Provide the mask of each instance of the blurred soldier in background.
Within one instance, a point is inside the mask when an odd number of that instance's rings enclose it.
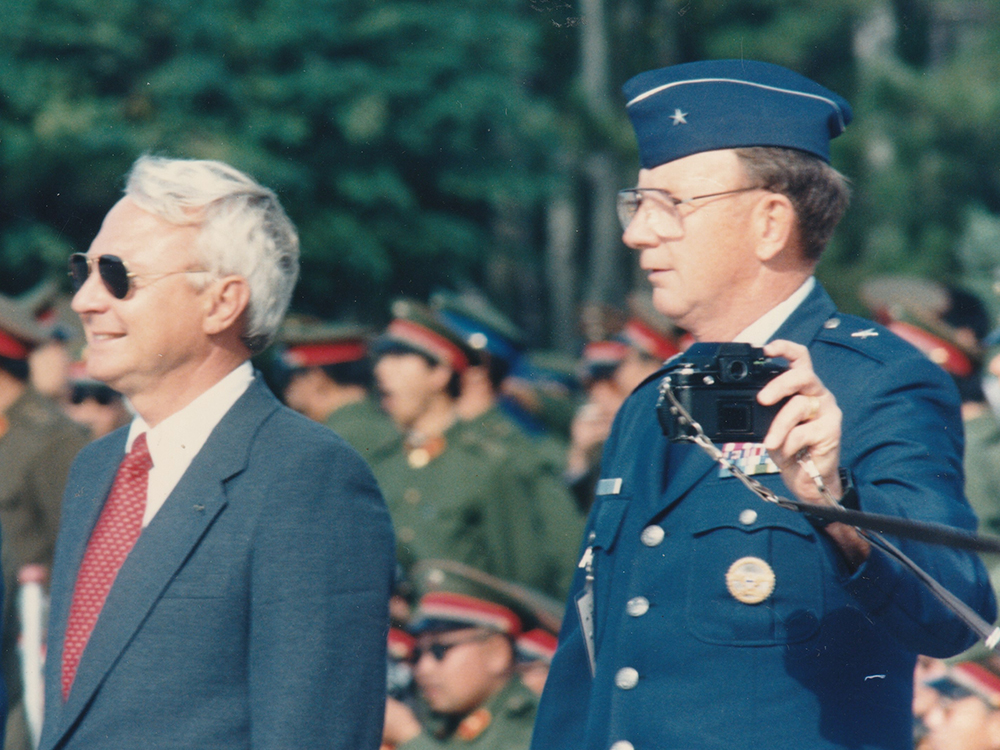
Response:
[[[554,546],[550,553],[565,562],[568,575],[578,549],[583,528],[583,516],[578,511],[563,478],[565,450],[561,442],[546,434],[527,431],[520,407],[512,400],[501,395],[503,383],[523,350],[523,336],[515,325],[483,299],[467,293],[462,295],[439,293],[432,298],[434,309],[442,323],[467,344],[472,353],[469,365],[462,374],[457,409],[458,416],[482,432],[487,438],[503,445],[508,453],[508,470],[514,474],[524,496],[534,500],[549,532],[548,540]]]
[[[680,351],[679,332],[669,319],[654,309],[647,295],[633,294],[629,299],[630,316],[610,340],[592,342],[585,347],[581,360],[581,377],[588,395],[587,401],[581,406],[573,422],[570,447],[567,457],[565,476],[581,510],[586,513],[592,504],[600,466],[600,455],[618,409],[635,388],[658,369],[664,361]]]
[[[522,681],[517,673],[515,641],[526,631],[540,627],[558,630],[558,616],[550,603],[526,590],[451,561],[424,561],[414,568],[415,584],[422,594],[409,629],[417,638],[412,654],[414,674],[421,701],[414,710],[389,697],[387,703],[384,745],[402,750],[472,747],[484,750],[528,750],[538,698]]]
[[[69,395],[70,366],[83,341],[83,332],[76,315],[70,308],[70,298],[63,295],[60,290],[60,285],[53,280],[46,280],[16,298],[17,304],[47,332],[46,340],[34,348],[29,356],[30,383],[35,390],[61,404],[65,403]]]
[[[372,450],[396,439],[399,433],[390,419],[379,407],[372,396],[373,376],[368,350],[369,331],[358,326],[329,324],[297,317],[285,322],[279,336],[278,358],[280,365],[284,399],[287,405],[314,420],[323,423],[342,437],[367,459]]]
[[[601,454],[615,416],[627,394],[622,394],[614,380],[614,374],[627,355],[627,345],[617,339],[587,342],[582,351],[578,368],[578,376],[587,398],[579,407],[571,424],[569,445],[563,479],[571,490],[580,512],[587,513],[593,503],[594,491],[599,475]]]
[[[72,363],[69,372],[69,395],[64,407],[65,412],[74,421],[88,428],[93,439],[101,437],[128,423],[132,418],[132,414],[121,394],[105,384],[87,376],[85,363],[81,361]]]
[[[650,292],[632,294],[629,299],[629,307],[632,313],[617,337],[627,348],[624,361],[617,367],[613,376],[619,390],[627,397],[648,377],[657,371],[666,360],[680,352],[683,347],[681,331],[667,317],[657,311],[652,304]]]
[[[1000,750],[1000,656],[990,654],[978,659],[963,661],[949,666],[943,675],[928,681],[927,686],[936,693],[936,699],[922,718],[928,732],[919,745],[920,750]]]
[[[402,299],[393,306],[395,318],[373,345],[376,379],[384,408],[402,433],[394,443],[372,451],[369,459],[395,523],[400,561],[406,571],[419,559],[446,558],[458,560],[500,577],[526,584],[559,597],[565,592],[576,560],[565,557],[566,544],[560,541],[561,530],[550,529],[536,499],[528,496],[513,467],[509,447],[458,417],[457,407],[461,376],[476,356],[463,339],[442,323],[428,306]]]
[[[436,292],[431,299],[431,306],[443,323],[463,339],[477,355],[461,375],[461,391],[456,406],[459,417],[471,421],[477,420],[480,424],[504,436],[513,427],[524,427],[512,424],[520,416],[517,406],[501,395],[502,385],[524,350],[524,335],[514,324],[482,297],[471,293]]]
[[[540,696],[543,690],[557,645],[558,629],[549,629],[538,627],[522,634],[516,641],[517,659],[517,671],[522,681],[527,687]]]
[[[0,548],[5,596],[3,607],[2,666],[10,704],[5,746],[11,750],[25,750],[32,745],[25,720],[18,649],[19,619],[17,608],[17,574],[24,565],[36,564],[50,568],[58,530],[62,495],[70,465],[77,453],[90,440],[86,430],[69,419],[54,401],[38,393],[30,384],[29,357],[34,349],[48,340],[46,332],[20,304],[8,298],[0,297],[0,528],[3,532]]]

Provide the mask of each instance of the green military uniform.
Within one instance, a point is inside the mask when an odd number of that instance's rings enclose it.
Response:
[[[964,420],[965,440],[965,449],[963,462],[965,475],[965,494],[979,521],[979,532],[985,534],[1000,535],[1000,421],[991,410],[986,410],[975,417]],[[985,553],[982,558],[988,572],[995,593],[1000,600],[1000,557]],[[953,663],[981,657],[990,651],[980,641],[971,648],[949,660]]]
[[[2,664],[11,707],[16,708],[21,698],[20,662],[17,647],[19,620],[17,609],[17,576],[21,567],[28,564],[40,564],[50,568],[59,522],[61,501],[69,466],[79,450],[90,440],[87,430],[66,417],[56,404],[28,387],[0,418],[0,527],[3,536],[0,546],[5,592],[3,607]],[[22,720],[9,722],[6,748],[28,748]]]
[[[422,593],[409,628],[416,634],[471,628],[480,628],[506,634],[513,642],[524,632],[539,629],[558,632],[562,605],[534,591],[499,579],[451,560],[424,560],[413,568],[414,585]],[[538,698],[512,670],[510,676],[483,703],[460,714],[444,715],[434,713],[421,703],[423,732],[398,746],[395,750],[437,750],[441,748],[468,748],[472,750],[528,750],[538,703]]]
[[[367,460],[374,451],[399,439],[399,432],[392,421],[370,397],[338,408],[327,417],[325,425],[337,433]]]
[[[499,406],[501,384],[524,352],[525,338],[519,328],[483,297],[470,292],[455,295],[439,291],[431,300],[445,327],[468,346],[472,353],[472,366],[479,368],[489,382],[489,389],[483,388],[484,378],[478,379],[480,392],[473,391],[473,406],[466,413],[480,412],[467,421],[488,440],[501,446],[507,456],[506,464],[520,495],[531,504],[531,513],[537,518],[544,545],[544,557],[537,562],[548,567],[534,584],[560,597],[567,593],[575,569],[576,557],[583,529],[583,519],[577,511],[562,476],[565,452],[554,439],[546,437],[533,438]]]
[[[965,489],[966,495],[980,522],[980,531],[991,534],[1000,534],[1000,422],[991,410],[987,410],[973,418],[964,421],[965,441],[964,467],[966,480]]]
[[[35,391],[29,384],[30,371],[28,359],[32,350],[49,340],[49,333],[34,320],[31,309],[23,303],[0,294],[0,389],[5,407],[0,417],[0,557],[4,583],[1,663],[7,692],[8,716],[4,744],[5,750],[30,750],[31,742],[25,716],[19,651],[20,619],[18,609],[18,575],[22,567],[31,564],[51,567],[58,527],[62,497],[70,465],[78,452],[90,439],[88,429],[71,421],[53,401]]]
[[[368,343],[371,333],[367,328],[352,324],[334,324],[302,316],[290,316],[280,329],[276,351],[276,377],[283,382],[285,391],[283,397],[290,406],[323,423],[339,435],[367,460],[371,451],[396,439],[399,433],[392,421],[379,407],[371,394],[371,364],[368,354]],[[289,391],[296,378],[316,369],[344,395],[337,398],[335,408],[321,397],[319,404],[308,397],[298,403],[289,401]]]
[[[396,531],[399,560],[405,572],[420,559],[441,558],[456,560],[493,575],[531,586],[554,596],[563,596],[565,560],[553,558],[554,541],[550,540],[543,517],[513,467],[515,460],[509,448],[468,423],[456,421],[445,433],[441,442],[431,446],[408,446],[402,436],[366,455],[387,503]]]
[[[495,694],[482,706],[462,717],[447,717],[431,716],[425,723],[426,730],[413,739],[398,746],[396,750],[440,750],[444,748],[466,748],[470,750],[526,750],[529,746],[538,702],[538,698],[516,676],[511,678],[501,690]]]
[[[0,524],[3,534],[0,554],[6,582],[15,582],[18,568],[28,563],[51,564],[58,524],[63,491],[70,464],[78,452],[90,440],[86,429],[67,418],[55,403],[42,396],[29,387],[4,413],[0,427]],[[16,589],[12,586],[7,589],[12,595]]]
[[[556,440],[543,436],[535,438],[527,434],[499,408],[494,407],[468,423],[504,446],[510,458],[509,468],[526,497],[533,499],[544,526],[546,543],[548,547],[547,563],[553,567],[547,577],[553,582],[547,590],[561,598],[565,596],[575,571],[583,529],[584,521],[563,478],[565,459],[564,450]]]

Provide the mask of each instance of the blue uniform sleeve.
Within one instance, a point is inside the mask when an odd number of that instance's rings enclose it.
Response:
[[[862,510],[947,525],[972,531],[976,529],[976,518],[964,497],[962,465],[962,427],[955,388],[944,371],[920,356],[893,356],[878,362],[858,362],[856,367],[845,368],[842,362],[825,370],[823,352],[816,352],[816,371],[835,395],[844,414],[842,438],[842,463],[852,472]],[[976,636],[902,564],[875,548],[869,560],[850,576],[844,571],[843,584],[872,620],[893,634],[903,647],[913,652],[944,657],[958,653],[974,643]],[[997,609],[986,572],[978,557],[970,553],[922,543],[888,538],[936,580],[992,623]]]

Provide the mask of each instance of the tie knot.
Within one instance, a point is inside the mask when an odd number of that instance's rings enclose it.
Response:
[[[132,469],[148,472],[153,464],[148,447],[146,432],[142,432],[134,441],[131,449],[123,460],[123,466],[127,466]]]

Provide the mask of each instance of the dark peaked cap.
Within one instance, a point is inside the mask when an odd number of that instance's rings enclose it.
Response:
[[[628,102],[627,109],[637,136],[641,166],[648,169],[696,153],[713,150],[759,146],[790,148],[805,151],[829,162],[829,141],[843,132],[852,117],[851,107],[842,97],[795,72],[774,64],[744,60],[714,60],[683,64],[646,72],[632,78],[622,87]]]

